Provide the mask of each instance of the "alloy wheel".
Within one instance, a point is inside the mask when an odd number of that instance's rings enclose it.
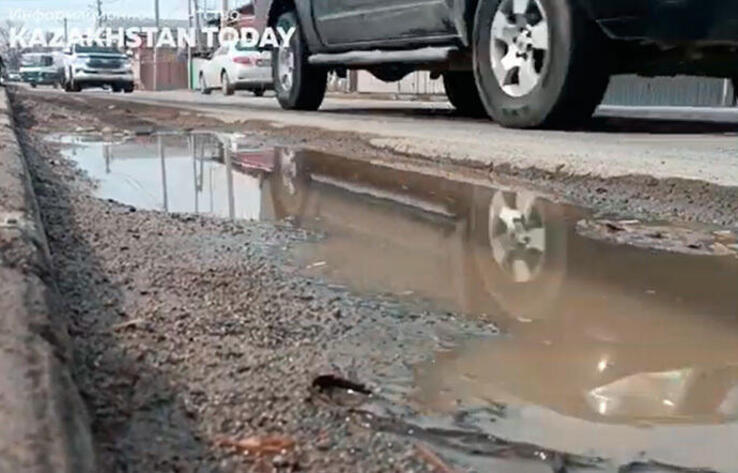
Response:
[[[549,22],[540,0],[502,0],[499,4],[492,22],[490,51],[492,68],[498,83],[504,92],[513,97],[522,97],[532,92],[540,82],[548,65],[550,45]]]
[[[278,62],[277,66],[278,76],[281,88],[286,91],[291,91],[294,81],[295,59],[294,49],[288,45],[283,45],[278,52]]]

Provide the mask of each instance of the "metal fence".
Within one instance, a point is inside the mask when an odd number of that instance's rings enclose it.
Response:
[[[188,88],[188,68],[186,62],[178,61],[159,61],[158,66],[158,77],[157,90],[167,90],[184,89]],[[140,76],[139,78],[141,87],[145,90],[154,90],[154,62],[142,62],[140,65]]]
[[[647,78],[632,76],[614,76],[603,102],[608,105],[643,106],[693,106],[697,107],[720,106],[732,106],[735,102],[735,91],[730,80],[709,78],[680,76],[671,78],[667,77]]]
[[[698,107],[715,106],[730,106],[735,104],[736,93],[730,80],[682,76],[670,78],[666,77],[648,78],[626,75],[613,77],[602,104],[611,105],[644,106],[694,106]],[[400,82],[385,83],[375,78],[365,71],[361,71],[358,75],[357,91],[365,93],[388,93],[418,95],[441,95],[445,93],[441,80],[431,80],[427,72],[417,72],[409,75]]]

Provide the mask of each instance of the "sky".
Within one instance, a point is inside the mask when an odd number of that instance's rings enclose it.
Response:
[[[21,20],[26,26],[36,28],[53,29],[59,27],[56,25],[48,25],[48,20],[31,19],[35,12],[51,12],[56,16],[57,12],[69,13],[70,19],[69,27],[86,28],[94,25],[95,0],[1,0],[0,5],[0,22],[7,20],[19,21],[18,18],[11,18],[18,9],[26,12],[25,17]],[[102,0],[103,13],[128,17],[135,17],[154,18],[154,0]],[[187,19],[188,6],[188,0],[160,0],[160,19]],[[209,9],[220,9],[221,0],[199,0],[201,8],[207,3]],[[232,5],[237,4],[238,0],[231,0]]]

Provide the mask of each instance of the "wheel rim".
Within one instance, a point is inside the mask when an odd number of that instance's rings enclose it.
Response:
[[[489,241],[493,257],[502,270],[516,283],[528,283],[536,280],[542,270],[545,261],[546,249],[546,234],[545,223],[537,204],[535,195],[527,192],[516,193],[512,205],[502,192],[497,192],[490,203],[489,214]]]
[[[295,65],[295,57],[293,48],[288,45],[283,45],[278,52],[278,63],[277,65],[278,77],[281,88],[286,91],[292,90]]]
[[[504,92],[513,97],[521,97],[529,94],[538,86],[548,65],[550,44],[548,19],[540,0],[501,0],[492,22],[490,57],[493,71],[498,83]]]

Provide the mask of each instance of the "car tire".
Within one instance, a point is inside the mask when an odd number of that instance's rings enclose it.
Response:
[[[487,117],[487,110],[481,100],[474,76],[473,72],[457,71],[443,73],[443,81],[447,96],[450,102],[461,115],[472,117]]]
[[[205,78],[203,74],[200,74],[199,79],[199,85],[200,93],[203,95],[209,95],[211,94],[211,90],[208,86]]]
[[[610,77],[609,44],[603,33],[574,0],[530,0],[522,3],[515,0],[480,0],[476,13],[473,36],[473,67],[482,100],[489,115],[502,126],[516,128],[574,128],[589,120],[605,93]]]
[[[265,92],[265,90],[263,89],[255,89],[254,91],[253,89],[253,93],[256,97],[260,97],[264,96]]]
[[[119,93],[123,90],[122,89],[120,86],[114,85],[112,87],[112,92],[115,93]]]
[[[65,90],[68,92],[72,93],[76,93],[81,92],[81,88],[79,84],[77,84],[72,78],[67,84]]]
[[[223,71],[221,75],[222,92],[224,96],[231,96],[234,94],[235,90],[234,86],[232,85],[228,76],[227,72]]]
[[[33,83],[30,83],[30,87],[34,89],[37,88],[37,84]]]
[[[134,85],[132,84],[130,84],[123,87],[123,92],[127,94],[133,93],[135,89]]]
[[[277,25],[286,29],[296,27],[295,33],[291,38],[289,45],[274,49],[272,53],[273,73],[274,86],[278,101],[283,109],[290,110],[318,110],[324,98],[327,86],[327,69],[313,66],[309,64],[308,59],[309,52],[294,12],[287,12],[279,17]]]

